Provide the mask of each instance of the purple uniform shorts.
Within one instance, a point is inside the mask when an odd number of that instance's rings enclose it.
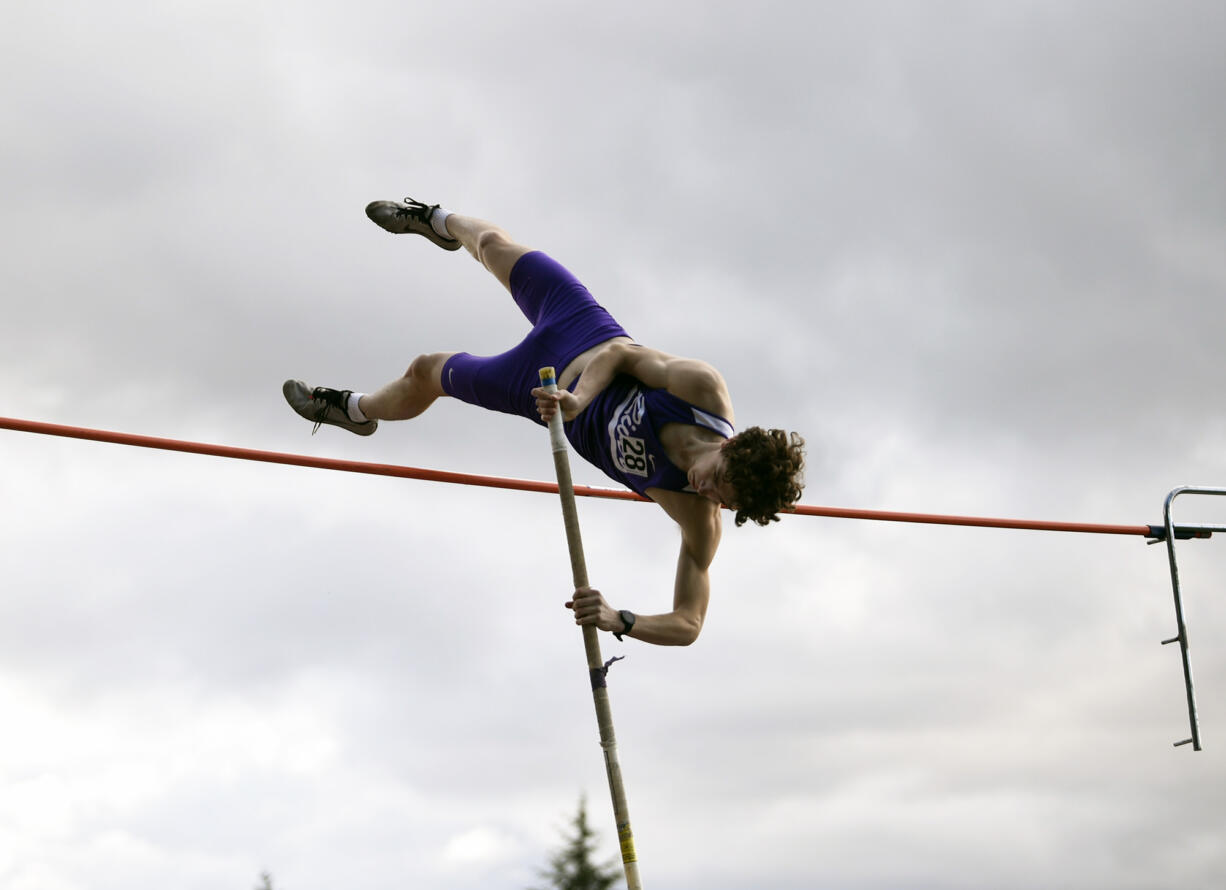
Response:
[[[509,286],[514,300],[534,327],[515,348],[498,355],[483,357],[461,352],[450,357],[442,369],[442,385],[448,395],[487,409],[518,415],[541,423],[530,389],[539,386],[539,368],[552,365],[559,375],[574,358],[593,346],[610,339],[629,335],[568,270],[542,252],[534,251],[521,257],[512,269]]]

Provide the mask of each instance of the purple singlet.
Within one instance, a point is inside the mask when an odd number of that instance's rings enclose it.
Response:
[[[660,430],[667,423],[677,423],[703,427],[729,439],[736,431],[726,419],[702,410],[662,389],[647,388],[637,379],[627,375],[619,375],[572,421],[566,425],[567,437],[577,451],[609,476],[637,493],[645,495],[648,488],[682,491],[690,490],[686,475],[670,461],[659,439]]]

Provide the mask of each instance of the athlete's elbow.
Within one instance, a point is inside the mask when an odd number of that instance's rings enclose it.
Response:
[[[678,626],[675,638],[676,645],[681,646],[691,646],[698,638],[702,629],[702,621],[699,619],[683,619]]]
[[[616,372],[623,369],[632,353],[630,344],[620,340],[613,340],[603,345],[597,355],[612,366]]]

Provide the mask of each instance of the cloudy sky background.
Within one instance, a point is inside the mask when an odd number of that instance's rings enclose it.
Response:
[[[361,213],[366,201],[410,195],[494,220],[568,264],[642,343],[715,362],[732,388],[739,423],[788,427],[809,439],[809,504],[1113,523],[1159,523],[1165,493],[1183,483],[1226,485],[1223,330],[1226,319],[1226,14],[1217,2],[422,4],[418,3],[58,2],[11,4],[0,28],[2,415],[255,448],[527,478],[552,477],[546,434],[536,426],[451,403],[364,440],[330,428],[313,437],[280,399],[285,377],[367,391],[400,374],[418,351],[497,352],[519,339],[524,322],[496,284],[470,259],[378,231]],[[582,793],[611,856],[615,838],[579,634],[562,608],[570,578],[556,498],[256,464],[0,432],[0,885],[13,890],[246,890],[268,869],[282,888],[520,888],[532,884]],[[715,568],[710,618],[696,646],[674,651],[604,639],[605,654],[628,654],[611,672],[612,701],[644,885],[682,890],[959,887],[1218,888],[1226,874],[1226,552],[1218,540],[1179,545],[1206,750],[1170,747],[1189,734],[1177,650],[1165,552],[1138,539],[788,518],[770,529],[728,529]],[[590,576],[617,606],[651,613],[668,607],[677,539],[663,512],[636,503],[580,502]],[[1226,502],[1179,501],[1180,520],[1223,522]],[[577,482],[605,484],[593,469],[576,466]]]

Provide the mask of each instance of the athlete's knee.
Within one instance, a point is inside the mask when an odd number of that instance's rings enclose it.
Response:
[[[508,233],[500,227],[492,225],[479,233],[476,240],[475,251],[477,259],[485,265],[489,266],[496,256],[514,243]]]
[[[417,382],[437,387],[441,386],[442,371],[447,359],[454,353],[440,352],[441,353],[422,354],[413,359],[405,373],[404,377]]]

